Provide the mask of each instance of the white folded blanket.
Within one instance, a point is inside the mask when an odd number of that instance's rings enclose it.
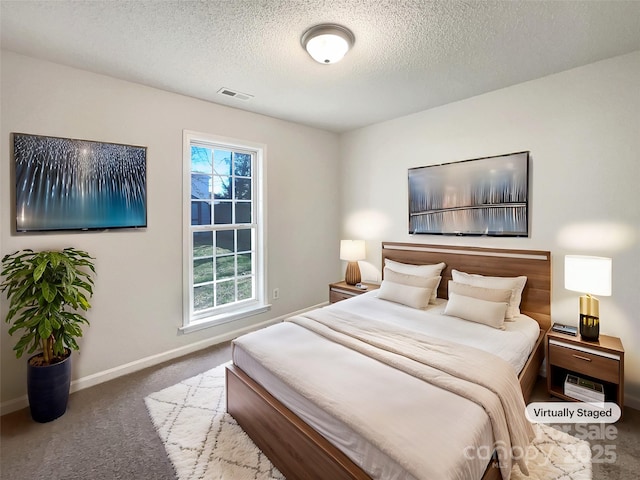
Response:
[[[346,312],[333,312],[327,309],[321,309],[292,317],[288,320],[333,341],[383,362],[413,376],[461,396],[481,406],[486,412],[491,422],[502,478],[508,480],[515,462],[521,471],[528,476],[525,454],[535,432],[525,416],[525,406],[517,376],[509,364],[496,356],[481,350],[426,336],[414,331],[400,330],[396,327]],[[319,391],[313,401],[329,406],[332,400],[324,398]],[[369,438],[371,442],[383,449],[389,449],[382,438]],[[439,436],[431,436],[432,441],[437,444]],[[356,430],[358,425],[350,425]],[[403,467],[410,469],[410,464]]]

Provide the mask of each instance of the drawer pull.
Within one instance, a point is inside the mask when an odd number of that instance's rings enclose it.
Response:
[[[578,359],[590,362],[593,361],[590,358],[574,354],[573,355],[574,357]]]

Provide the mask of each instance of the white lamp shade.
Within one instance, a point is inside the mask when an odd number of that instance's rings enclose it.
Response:
[[[362,260],[366,258],[365,247],[365,241],[361,240],[341,240],[340,249],[340,259],[352,262],[355,261]]]
[[[593,295],[607,296],[611,296],[612,272],[612,262],[611,258],[590,256],[570,255],[565,255],[565,289]]]

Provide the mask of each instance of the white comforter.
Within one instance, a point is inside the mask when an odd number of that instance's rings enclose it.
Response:
[[[376,320],[385,322],[464,345],[481,349],[494,354],[511,364],[517,373],[521,371],[538,338],[540,330],[539,324],[528,316],[520,315],[504,324],[506,330],[500,330],[476,323],[454,317],[443,315],[447,300],[438,299],[436,305],[431,305],[425,310],[420,310],[384,300],[378,299],[376,291],[371,291],[356,297],[330,305],[327,309],[361,315]]]
[[[302,315],[292,317],[287,320],[304,327],[330,340],[382,362],[437,387],[456,394],[482,406],[490,418],[502,476],[504,480],[509,480],[512,466],[517,463],[524,474],[529,475],[523,455],[533,437],[533,430],[524,413],[525,406],[517,376],[506,361],[484,351],[428,336],[364,317],[325,309],[319,309]],[[365,425],[352,421],[350,413],[335,407],[335,399],[316,389],[304,391],[305,396],[336,416],[376,444],[391,457],[402,460],[403,445],[398,445],[388,441],[385,431],[386,421],[371,417]],[[425,456],[400,464],[414,473],[425,471]],[[439,447],[440,441],[438,437],[425,437],[424,446],[433,451]]]
[[[467,480],[480,478],[488,462],[487,453],[493,451],[493,436],[489,419],[483,408],[469,400],[408,375],[399,375],[395,368],[327,340],[307,329],[285,322],[242,337],[234,341],[234,361],[282,402],[342,450],[374,479],[436,479]],[[350,300],[337,303],[325,308],[332,311],[349,311],[425,333],[497,353],[519,371],[538,336],[537,322],[525,317],[509,324],[504,331],[442,315],[442,304],[424,312],[377,299],[373,291]],[[391,455],[383,455],[361,436],[354,434],[324,408],[304,404],[313,403],[303,394],[315,388],[321,390],[326,398],[333,399],[335,411],[348,412],[354,423],[367,424],[372,419],[378,419],[376,428],[390,445],[397,445],[398,449]],[[279,382],[286,376],[293,387],[282,389]],[[417,469],[405,469],[418,457]]]

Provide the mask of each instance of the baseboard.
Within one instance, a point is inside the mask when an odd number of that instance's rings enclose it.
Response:
[[[26,394],[21,397],[6,401],[0,404],[0,414],[3,415],[19,410],[23,408],[28,407],[28,399]],[[26,377],[25,380],[26,383]]]
[[[223,334],[151,356],[146,357],[129,363],[73,380],[70,387],[71,393],[91,387],[146,368],[190,354],[217,344],[229,341],[241,335],[282,321],[291,316],[300,314],[327,305],[327,301],[320,304],[300,310]],[[0,403],[0,416],[28,407],[28,401],[27,394],[23,396]]]

